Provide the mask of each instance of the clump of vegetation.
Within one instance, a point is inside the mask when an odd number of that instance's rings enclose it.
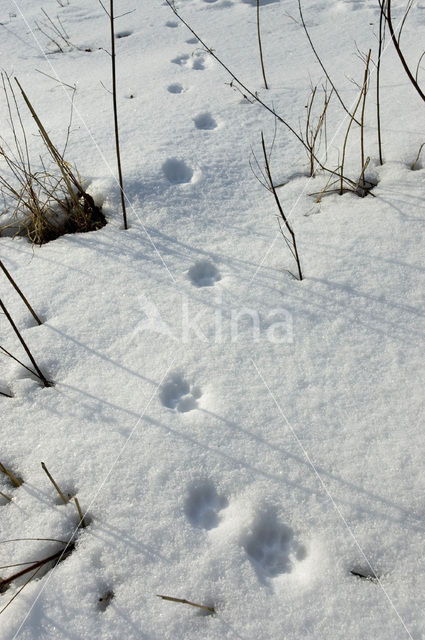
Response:
[[[11,144],[0,136],[0,195],[5,206],[0,214],[0,235],[15,235],[26,236],[32,243],[40,245],[55,239],[67,233],[86,232],[100,229],[107,223],[101,209],[83,187],[79,174],[64,158],[65,149],[61,154],[52,141],[30,101],[17,79],[15,79],[21,95],[36,124],[48,157],[48,165],[45,159],[36,157],[31,152],[16,93],[9,77],[2,74],[3,92],[6,100],[12,137]],[[67,143],[70,128],[68,127]]]

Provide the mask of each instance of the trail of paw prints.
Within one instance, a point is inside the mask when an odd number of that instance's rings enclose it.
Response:
[[[228,501],[226,497],[218,493],[214,484],[207,480],[202,480],[192,485],[188,491],[185,503],[184,512],[190,523],[195,527],[211,530],[219,525],[221,518],[220,512],[227,507]]]
[[[248,557],[255,569],[260,580],[264,581],[293,572],[299,562],[305,559],[307,555],[307,551],[304,545],[299,543],[296,539],[292,529],[278,520],[274,512],[259,514],[255,520],[250,531],[242,537],[242,543]]]
[[[172,373],[162,385],[160,389],[159,396],[163,406],[180,413],[185,413],[197,408],[199,399],[202,395],[199,387],[192,385],[179,373]]]

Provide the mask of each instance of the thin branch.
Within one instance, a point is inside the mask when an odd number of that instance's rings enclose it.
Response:
[[[4,579],[0,579],[0,590],[18,578],[32,571],[32,570],[40,568],[46,564],[60,559],[64,553],[71,553],[73,549],[73,542],[65,550],[61,549],[53,554],[42,559],[38,561],[26,568]]]
[[[261,66],[265,87],[267,89],[269,88],[267,82],[264,65],[263,56],[261,36],[260,23],[260,0],[256,0],[257,10],[257,31],[259,50]]]
[[[21,486],[23,483],[22,479],[21,479],[17,477],[8,469],[1,463],[0,464],[0,471],[7,475],[12,484],[17,488]]]
[[[215,609],[212,607],[210,607],[192,602],[185,599],[177,598],[163,595],[157,594],[157,597],[161,598],[163,600],[184,604],[185,604],[205,610],[206,610],[212,613],[215,613]]]
[[[38,376],[43,383],[44,387],[50,387],[54,384],[46,379],[46,378],[39,368],[27,345],[9,313],[6,308],[2,300],[0,298],[0,306],[7,318],[24,349],[31,361]]]
[[[56,490],[62,500],[63,500],[64,504],[68,504],[68,500],[67,499],[52,476],[48,470],[44,462],[41,462],[41,465],[46,474]]]
[[[417,81],[411,72],[408,65],[401,50],[393,28],[391,13],[391,0],[387,0],[387,9],[386,18],[391,36],[392,40],[405,71],[414,87],[424,102],[425,100],[425,95],[421,89]]]
[[[124,229],[128,229],[124,191],[123,186],[120,149],[119,136],[118,116],[117,97],[116,66],[115,41],[114,18],[114,5],[113,0],[110,0],[110,9],[109,16],[110,20],[111,42],[111,54],[112,76],[113,99],[114,121],[115,141],[117,162],[122,210],[124,225]]]
[[[353,117],[353,115],[345,105],[339,93],[331,79],[322,61],[315,48],[308,30],[305,22],[302,10],[301,1],[302,0],[298,0],[298,4],[301,21],[304,30],[312,50],[324,73],[326,77],[334,91],[341,105],[346,113],[351,117]],[[360,123],[356,121],[357,124],[361,124]]]
[[[265,164],[266,173],[268,178],[270,188],[272,192],[281,217],[287,229],[291,235],[292,239],[292,243],[294,250],[295,254],[295,258],[298,268],[299,280],[303,279],[299,257],[297,248],[295,235],[284,212],[275,188],[273,184],[268,158],[265,145],[263,133],[261,131],[261,140]]]
[[[32,369],[27,366],[20,360],[8,351],[2,346],[0,344],[0,350],[2,351],[9,357],[15,361],[32,374],[38,377],[38,374]]]
[[[415,170],[416,166],[418,162],[423,148],[424,148],[425,144],[425,142],[423,142],[420,146],[415,160],[411,166],[411,170]]]
[[[10,282],[22,299],[32,315],[38,324],[41,325],[42,323],[38,316],[35,312],[25,296],[22,291],[14,280],[9,272],[6,268],[2,260],[0,258],[0,267],[3,271]]]

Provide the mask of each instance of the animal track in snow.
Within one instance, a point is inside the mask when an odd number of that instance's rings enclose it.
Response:
[[[217,123],[209,112],[205,112],[200,114],[194,118],[195,128],[202,130],[212,130],[217,128]]]
[[[192,65],[191,65],[194,70],[204,70],[205,68],[205,59],[206,55],[205,53],[201,51],[201,52],[198,51],[193,54],[192,59]]]
[[[194,286],[201,287],[208,286],[212,286],[222,278],[218,270],[213,263],[207,260],[203,260],[193,264],[188,271],[188,277]]]
[[[177,94],[182,93],[184,90],[183,86],[179,83],[174,83],[170,85],[167,88],[170,93]]]
[[[200,390],[198,387],[190,385],[179,373],[172,373],[162,386],[159,394],[162,404],[167,407],[181,413],[185,413],[194,409],[197,408],[197,401],[202,395]]]
[[[182,54],[172,59],[171,62],[180,66],[183,66],[187,64],[189,59],[190,59],[190,55],[186,54]]]
[[[195,484],[190,488],[185,505],[185,514],[193,526],[200,527],[209,530],[217,527],[220,521],[219,512],[227,506],[228,502],[224,496],[218,494],[214,485],[208,481],[204,481]]]
[[[165,24],[166,27],[173,28],[177,28],[179,26],[178,22],[172,21],[167,21]]]
[[[243,545],[251,561],[262,579],[274,578],[282,574],[291,573],[295,565],[306,557],[306,548],[294,539],[294,534],[291,528],[279,522],[274,513],[270,512],[260,515],[255,521],[251,531],[245,538]]]
[[[191,167],[190,167],[182,160],[175,158],[170,158],[166,160],[162,166],[163,171],[166,177],[171,183],[176,184],[180,184],[189,183],[192,179],[194,173]]]
[[[196,51],[191,55],[187,54],[183,54],[179,55],[171,60],[172,63],[183,67],[187,66],[195,70],[204,70],[206,66],[206,54],[202,51]]]

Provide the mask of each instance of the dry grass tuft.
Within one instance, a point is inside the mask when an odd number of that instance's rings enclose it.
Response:
[[[14,235],[25,236],[34,244],[40,245],[55,239],[64,234],[97,230],[106,225],[106,219],[101,210],[82,186],[80,177],[54,145],[24,90],[15,78],[22,97],[36,124],[49,159],[47,167],[42,157],[34,161],[30,153],[29,145],[16,94],[9,77],[2,74],[2,86],[7,105],[12,136],[11,145],[0,136],[0,193],[4,203],[4,210],[0,214],[0,235]]]

